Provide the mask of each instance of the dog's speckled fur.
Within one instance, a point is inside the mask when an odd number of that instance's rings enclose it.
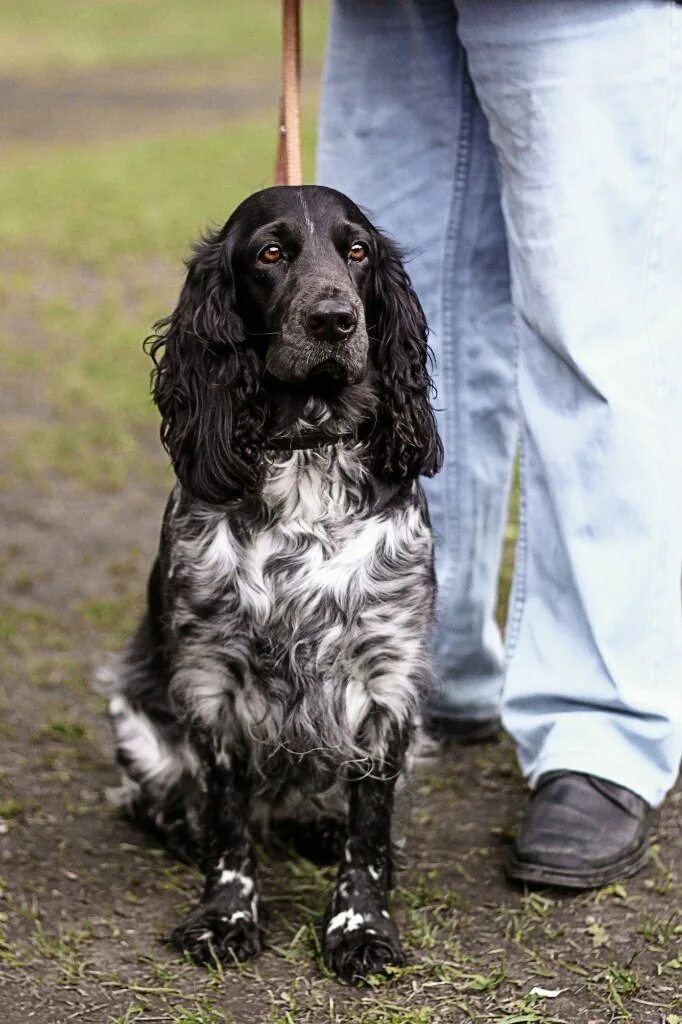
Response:
[[[120,801],[142,822],[160,834],[170,849],[204,864],[206,880],[202,901],[173,934],[174,943],[201,961],[251,957],[261,946],[252,834],[279,832],[324,855],[343,854],[338,881],[325,924],[324,949],[330,965],[351,981],[402,960],[399,938],[386,906],[391,877],[390,807],[422,691],[430,676],[424,648],[434,601],[432,541],[419,472],[435,472],[441,453],[428,398],[424,318],[394,249],[344,196],[311,186],[300,203],[301,189],[271,189],[246,201],[225,227],[197,251],[177,311],[161,325],[153,350],[166,349],[155,378],[155,396],[163,417],[162,433],[179,476],[164,517],[159,553],[150,578],[148,612],[125,652],[111,689],[110,712],[124,778]],[[305,333],[305,307],[323,295],[359,308],[357,332],[346,345],[318,344]],[[291,240],[278,275],[248,262],[248,236],[264,225]],[[312,427],[365,438],[288,452],[268,449],[267,436],[288,437]],[[360,236],[367,250],[366,268],[343,263],[350,239]],[[341,379],[319,385],[313,378],[316,361],[327,367],[331,351]],[[286,378],[268,379],[277,365],[286,366]]]

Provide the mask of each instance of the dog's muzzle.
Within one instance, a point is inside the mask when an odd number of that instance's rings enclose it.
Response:
[[[290,313],[282,327],[281,334],[268,350],[267,367],[270,373],[281,380],[296,383],[309,382],[312,388],[337,387],[360,381],[366,373],[369,344],[362,305],[344,297],[324,297]]]
[[[306,327],[309,333],[319,340],[334,345],[342,345],[351,339],[358,325],[358,316],[354,307],[347,301],[343,302],[336,299],[323,299],[306,315]]]

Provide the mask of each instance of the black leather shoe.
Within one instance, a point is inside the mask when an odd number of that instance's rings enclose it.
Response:
[[[645,801],[628,789],[591,775],[565,770],[543,774],[531,795],[516,839],[510,852],[506,868],[508,877],[534,885],[586,889],[602,886],[631,876],[641,868],[649,855],[648,834],[650,811]]]
[[[429,739],[438,744],[453,743],[463,745],[469,745],[491,741],[497,738],[501,729],[501,722],[499,716],[495,715],[478,719],[440,715],[436,713],[424,713],[422,720],[423,729]]]

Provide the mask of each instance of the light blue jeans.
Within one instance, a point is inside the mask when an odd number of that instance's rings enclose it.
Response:
[[[529,783],[555,768],[588,772],[626,786],[657,806],[677,778],[682,748],[682,8],[663,0],[336,0],[333,7],[321,118],[318,179],[347,193],[413,253],[410,271],[432,328],[439,423],[446,450],[445,469],[426,486],[438,542],[439,618],[433,646],[444,687],[436,705],[441,714],[485,718],[500,706]],[[518,423],[521,443],[522,516],[505,654],[492,612]]]

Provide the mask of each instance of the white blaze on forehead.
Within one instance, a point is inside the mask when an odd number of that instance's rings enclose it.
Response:
[[[314,227],[306,200],[302,189],[298,189],[298,193],[299,199],[302,207],[304,219],[310,235],[314,234]]]

